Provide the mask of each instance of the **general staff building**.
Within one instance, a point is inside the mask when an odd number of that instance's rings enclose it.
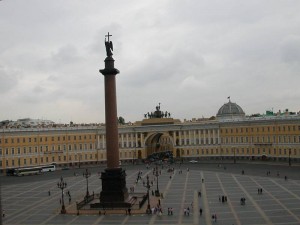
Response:
[[[201,119],[182,122],[176,119],[171,118],[170,113],[160,111],[160,107],[156,107],[156,112],[146,114],[144,119],[129,125],[119,125],[119,140],[118,138],[120,159],[125,162],[133,162],[140,161],[155,153],[171,151],[175,159],[182,160],[238,160],[256,160],[296,162],[300,162],[300,114],[286,111],[282,113],[275,113],[269,112],[263,115],[246,116],[241,107],[229,100],[219,110],[216,116],[209,119]],[[77,126],[64,126],[16,128],[3,127],[0,132],[0,167],[2,172],[10,168],[35,166],[54,163],[59,167],[76,167],[81,165],[106,163],[106,143],[105,126]]]

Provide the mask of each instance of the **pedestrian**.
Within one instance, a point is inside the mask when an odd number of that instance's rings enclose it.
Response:
[[[5,210],[3,208],[2,212],[2,216],[4,219],[5,215]]]
[[[202,208],[200,208],[199,213],[200,211],[200,216],[202,216]]]
[[[204,179],[202,177],[202,183],[204,183]]]
[[[173,208],[171,206],[170,210],[170,214],[173,215]]]
[[[159,216],[162,216],[162,212],[163,214],[161,207],[159,210]]]
[[[69,204],[71,204],[71,197],[69,197]]]
[[[48,192],[49,197],[51,194],[50,189]]]
[[[128,215],[131,215],[131,208],[128,208]]]

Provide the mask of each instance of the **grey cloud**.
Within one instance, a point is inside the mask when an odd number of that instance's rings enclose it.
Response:
[[[280,49],[281,53],[281,57],[284,62],[289,63],[300,63],[300,35],[298,36],[293,36],[288,38],[283,42],[281,47]]]
[[[0,93],[3,94],[7,93],[8,92],[18,85],[18,79],[15,71],[11,70],[0,65]]]

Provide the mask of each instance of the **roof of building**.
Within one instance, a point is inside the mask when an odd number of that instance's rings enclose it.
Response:
[[[229,118],[236,117],[244,117],[245,115],[245,113],[241,107],[235,103],[231,102],[229,98],[229,102],[224,104],[218,111],[217,116],[217,118],[226,118],[231,117]]]

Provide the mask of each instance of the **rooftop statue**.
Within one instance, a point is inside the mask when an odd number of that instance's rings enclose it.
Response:
[[[109,37],[113,35],[110,35],[108,31],[108,34],[109,35],[105,35],[106,38],[107,36],[107,41],[105,37],[105,43],[105,44],[107,56],[109,57],[113,55],[112,50],[113,52],[113,45],[112,41],[109,41]]]

